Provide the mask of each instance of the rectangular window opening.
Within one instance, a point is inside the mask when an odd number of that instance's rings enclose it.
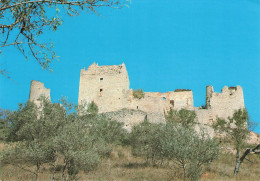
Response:
[[[102,96],[103,89],[98,90],[100,91],[99,96]]]
[[[100,78],[100,82],[104,81],[103,80],[103,78]]]
[[[170,104],[174,107],[174,100],[170,100]]]

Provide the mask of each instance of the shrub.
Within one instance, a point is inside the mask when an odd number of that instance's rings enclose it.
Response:
[[[133,155],[138,156],[144,157],[146,159],[147,163],[152,162],[152,164],[157,164],[155,163],[161,159],[162,159],[161,150],[160,152],[161,146],[161,142],[160,144],[161,139],[160,136],[163,132],[163,125],[161,124],[154,124],[150,123],[146,120],[144,120],[141,124],[134,126],[130,135],[130,143],[132,150]]]
[[[249,133],[249,130],[252,130],[257,124],[254,122],[250,120],[248,113],[246,109],[239,109],[235,111],[234,110],[233,116],[232,118],[228,118],[228,121],[224,119],[218,118],[216,123],[214,125],[213,123],[213,128],[218,132],[226,134],[229,139],[231,139],[232,142],[236,151],[236,163],[234,171],[234,175],[238,174],[240,165],[243,161],[246,155],[241,156],[241,152],[244,147],[245,149],[245,143]]]
[[[0,109],[0,141],[2,141],[6,140],[9,133],[8,134],[9,128],[8,117],[11,113],[11,111],[9,110]]]
[[[179,124],[184,127],[189,128],[193,127],[197,122],[196,119],[196,115],[195,111],[185,110],[187,109],[182,109],[178,111],[171,108],[165,115],[165,118],[168,124]]]
[[[177,89],[173,92],[179,92],[192,91],[190,89]]]
[[[142,89],[136,89],[138,90],[133,90],[133,97],[139,99],[144,98],[144,93]]]
[[[62,105],[57,103],[51,103],[48,99],[42,98],[41,100],[41,104],[38,108],[33,102],[28,102],[24,104],[20,104],[19,109],[10,114],[7,119],[11,121],[9,141],[15,142],[14,146],[10,149],[6,150],[3,156],[5,163],[21,167],[28,170],[27,166],[34,166],[35,168],[34,174],[37,181],[39,171],[42,165],[46,163],[54,167],[53,172],[55,172],[57,167],[62,167],[62,180],[73,179],[77,179],[77,175],[81,169],[87,172],[96,168],[104,157],[109,156],[112,150],[111,144],[121,144],[122,140],[121,139],[125,137],[126,132],[123,128],[123,124],[115,121],[109,121],[106,117],[96,114],[97,108],[94,103],[90,104],[91,110],[91,114],[81,115],[83,112],[78,111],[78,107],[62,99]],[[63,164],[61,166],[56,164],[58,157],[63,160]]]
[[[183,180],[197,180],[200,178],[202,169],[204,165],[209,163],[217,157],[219,152],[219,147],[218,143],[215,139],[211,139],[208,135],[202,132],[199,134],[192,130],[184,127],[172,127],[172,125],[167,125],[165,130],[165,134],[162,145],[162,149],[165,154],[166,158],[175,162],[183,171]]]
[[[91,103],[87,105],[87,112],[91,114],[97,114],[98,112],[98,107],[93,100]]]
[[[151,163],[155,165],[163,164],[164,160],[172,161],[178,165],[183,171],[183,180],[198,180],[202,172],[203,166],[209,163],[213,160],[218,156],[219,148],[218,142],[214,139],[209,138],[209,136],[202,132],[199,134],[190,128],[184,127],[180,125],[172,124],[153,124],[145,120],[144,122],[134,127],[131,133],[131,146],[133,154],[137,156],[140,156],[146,159],[147,163]]]

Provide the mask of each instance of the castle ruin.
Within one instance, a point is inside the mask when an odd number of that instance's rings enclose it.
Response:
[[[156,92],[144,92],[143,98],[136,98],[133,94],[133,90],[129,88],[129,78],[125,64],[108,66],[100,66],[94,62],[87,70],[82,69],[80,73],[78,104],[89,103],[93,101],[96,103],[99,109],[99,113],[105,114],[112,119],[124,122],[126,129],[131,129],[132,125],[142,122],[146,116],[150,122],[165,122],[164,114],[171,109],[177,110],[186,109],[195,111],[197,116],[198,122],[202,125],[209,125],[216,121],[217,117],[226,119],[231,116],[236,109],[245,108],[242,88],[240,86],[230,87],[225,86],[220,93],[214,92],[213,87],[208,85],[206,88],[206,103],[205,108],[198,107],[194,107],[193,100],[193,94],[191,90],[181,89],[164,93]],[[36,81],[31,82],[30,101],[36,101],[42,94],[50,99],[50,89],[46,89],[43,83]]]
[[[205,124],[209,124],[215,121],[217,117],[227,119],[228,117],[233,115],[234,110],[245,107],[244,104],[243,91],[240,86],[234,87],[229,87],[225,86],[220,93],[215,93],[212,86],[207,86],[206,91],[206,105],[204,109],[198,107],[194,107],[193,102],[193,94],[191,90],[179,89],[165,93],[155,92],[144,92],[144,97],[140,99],[133,96],[133,90],[129,88],[129,80],[127,70],[125,64],[108,66],[100,66],[94,62],[93,64],[89,66],[87,70],[83,69],[81,70],[80,79],[78,104],[87,103],[93,101],[98,105],[100,113],[105,113],[109,115],[112,112],[120,112],[120,110],[125,109],[125,115],[128,110],[132,110],[131,116],[136,113],[136,118],[143,120],[143,117],[138,116],[139,114],[148,116],[148,119],[152,122],[159,122],[164,120],[164,114],[172,108],[176,110],[182,109],[195,110],[199,122]],[[134,122],[140,122],[135,120]]]

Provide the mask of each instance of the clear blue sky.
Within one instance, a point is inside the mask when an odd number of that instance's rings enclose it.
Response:
[[[45,34],[46,40],[51,38],[55,45],[56,54],[60,56],[60,61],[52,63],[53,73],[42,70],[38,64],[31,59],[27,62],[15,49],[8,49],[0,57],[2,66],[7,68],[15,82],[0,76],[0,107],[8,109],[16,109],[18,103],[25,102],[29,96],[30,80],[38,80],[44,82],[46,87],[51,89],[52,100],[57,100],[62,96],[66,96],[77,104],[80,69],[87,67],[95,61],[100,65],[108,65],[126,63],[130,80],[130,87],[134,89],[141,88],[145,91],[153,91],[164,92],[174,90],[178,88],[191,89],[194,95],[194,106],[200,106],[205,103],[205,85],[213,85],[215,91],[220,92],[224,85],[231,86],[239,85],[243,87],[246,107],[252,119],[260,123],[260,0],[166,0],[162,1],[154,0],[132,0],[129,8],[116,9],[104,8],[99,11],[102,16],[92,15],[86,13],[76,17],[64,17],[64,22],[57,32]],[[260,133],[260,125],[256,131]]]

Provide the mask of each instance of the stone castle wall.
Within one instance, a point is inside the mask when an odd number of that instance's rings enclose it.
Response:
[[[225,86],[221,91],[221,93],[214,92],[213,87],[211,86],[207,86],[206,91],[206,107],[207,109],[212,111],[212,114],[216,117],[223,118],[225,119],[233,116],[234,111],[238,109],[245,108],[244,102],[243,91],[241,87],[239,86],[233,87],[229,87]]]
[[[148,113],[159,113],[163,114],[171,109],[171,108],[176,110],[185,109],[193,109],[193,95],[192,91],[169,92],[165,93],[155,92],[144,92],[144,97],[140,99],[134,97],[133,95],[133,91],[131,89],[130,94],[129,109],[138,109]]]
[[[132,109],[127,109],[125,108],[117,111],[102,113],[105,115],[110,119],[113,120],[124,123],[124,128],[128,131],[130,132],[132,127],[142,122],[146,119],[150,122],[153,123],[165,123],[165,119],[163,114],[155,112],[152,112],[148,113],[140,110]]]
[[[211,124],[216,121],[216,117],[220,117],[226,119],[230,116],[232,116],[234,111],[240,108],[245,108],[242,88],[240,86],[234,87],[229,87],[225,86],[220,93],[215,93],[212,86],[207,86],[206,91],[206,109],[203,109],[194,107],[193,98],[193,94],[191,90],[179,89],[169,92],[164,93],[156,92],[144,92],[144,97],[140,99],[133,97],[133,90],[129,89],[129,79],[125,64],[109,66],[100,66],[94,63],[87,70],[81,69],[78,104],[82,104],[84,102],[89,104],[92,100],[98,105],[100,113],[115,112],[125,109],[140,111],[145,112],[151,122],[158,122],[159,118],[163,122],[165,121],[164,116],[171,108],[177,110],[184,109],[193,110],[196,112],[198,121],[202,124]],[[131,116],[129,115],[134,123],[143,120],[143,116],[136,112]]]
[[[164,93],[156,92],[144,92],[144,97],[140,99],[133,97],[133,89],[129,89],[129,80],[127,70],[124,63],[120,65],[104,66],[100,66],[94,62],[86,71],[85,68],[81,70],[80,77],[78,103],[79,105],[85,103],[95,102],[99,108],[99,113],[105,114],[114,119],[125,123],[126,130],[134,125],[143,121],[146,116],[149,121],[154,123],[165,122],[164,115],[171,109],[178,110],[183,109],[194,110],[196,113],[198,122],[205,127],[215,122],[218,117],[226,119],[232,116],[235,110],[246,107],[244,105],[243,91],[240,86],[234,87],[229,87],[225,86],[220,93],[214,92],[213,87],[208,85],[206,88],[206,104],[205,109],[198,107],[194,107],[193,98],[193,94],[191,90],[179,89],[169,92]],[[29,100],[39,104],[37,100],[40,96],[44,96],[50,99],[50,89],[46,89],[43,83],[36,81],[32,81]]]

